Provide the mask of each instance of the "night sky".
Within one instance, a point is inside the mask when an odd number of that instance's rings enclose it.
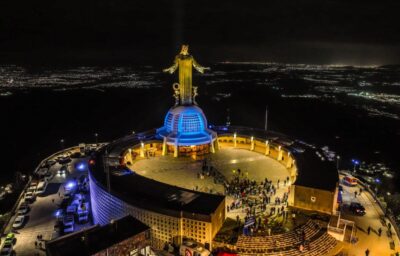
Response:
[[[56,63],[60,62],[97,63],[109,62],[132,63],[165,63],[177,52],[180,44],[184,42],[190,44],[192,53],[210,62],[219,61],[267,61],[298,63],[366,65],[400,64],[400,24],[399,19],[400,1],[376,0],[298,0],[233,1],[223,0],[190,1],[174,0],[146,1],[100,0],[50,0],[28,1],[15,0],[11,1],[0,1],[0,62],[33,62]]]

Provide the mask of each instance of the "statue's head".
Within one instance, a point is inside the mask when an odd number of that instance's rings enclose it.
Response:
[[[189,49],[189,45],[182,45],[181,51],[180,54],[184,55],[188,55],[189,54],[188,49]]]

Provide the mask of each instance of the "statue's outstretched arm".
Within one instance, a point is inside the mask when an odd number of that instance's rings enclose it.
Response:
[[[178,61],[179,60],[175,59],[174,64],[168,68],[164,69],[163,68],[163,72],[167,72],[171,74],[175,72],[175,71],[178,67]]]
[[[197,63],[195,59],[193,59],[193,67],[198,71],[201,73],[204,73],[205,70],[210,70],[210,68],[208,67],[204,67]]]

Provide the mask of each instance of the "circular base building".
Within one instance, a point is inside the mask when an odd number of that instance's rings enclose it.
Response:
[[[186,239],[195,241],[204,245],[209,250],[224,245],[214,240],[229,215],[235,219],[229,210],[237,197],[232,197],[229,185],[232,179],[248,179],[253,174],[248,170],[229,169],[240,161],[236,157],[221,163],[221,170],[202,168],[197,172],[192,165],[202,161],[193,161],[200,159],[204,161],[226,148],[252,152],[249,156],[242,159],[243,164],[257,163],[259,159],[265,158],[277,164],[283,172],[284,182],[278,178],[269,177],[270,181],[277,185],[285,194],[285,205],[293,209],[330,215],[337,209],[338,185],[338,174],[334,164],[325,160],[315,148],[303,142],[291,139],[281,134],[252,128],[227,126],[209,127],[204,113],[196,103],[197,88],[191,86],[191,67],[203,72],[206,68],[200,66],[186,51],[176,57],[174,65],[164,71],[172,73],[179,67],[179,84],[174,85],[175,106],[170,109],[164,119],[164,125],[160,128],[124,137],[111,142],[100,149],[90,160],[89,170],[92,210],[94,223],[104,225],[115,219],[131,215],[147,225],[151,228],[151,241],[154,248],[163,249],[167,244],[180,245]],[[257,165],[261,171],[257,173],[260,184],[265,184],[271,166]],[[160,159],[176,164],[178,159],[183,159],[184,163],[178,168],[175,164],[169,169],[174,171],[169,173],[162,161],[156,162],[152,159]],[[247,240],[239,237],[237,250],[253,255],[249,248],[239,249],[246,246]],[[137,163],[145,160],[152,163],[152,169],[138,169]],[[246,211],[239,208],[238,215],[247,213]],[[203,189],[198,188],[201,182],[205,184]],[[194,179],[196,185],[187,185]],[[213,189],[219,185],[223,190]],[[238,194],[243,197],[243,190]],[[266,249],[254,248],[259,251]]]

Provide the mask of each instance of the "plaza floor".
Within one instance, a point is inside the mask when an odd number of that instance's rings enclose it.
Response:
[[[282,197],[284,193],[288,191],[288,184],[284,187],[283,182],[289,174],[288,170],[280,163],[274,159],[256,152],[245,149],[235,148],[224,148],[211,155],[206,160],[209,166],[213,166],[229,181],[238,175],[237,169],[241,170],[241,178],[246,178],[257,181],[259,183],[267,178],[276,186],[279,179],[281,185],[277,190],[275,197]],[[156,156],[135,161],[130,168],[140,175],[165,183],[192,190],[196,190],[208,193],[217,193],[224,194],[224,188],[222,184],[215,184],[213,177],[206,176],[202,179],[198,177],[202,170],[202,160],[196,161],[188,157],[183,157],[175,158],[171,156]],[[236,218],[237,214],[242,220],[246,214],[245,208],[239,208],[228,212],[226,217]],[[228,206],[236,199],[229,196],[225,199]],[[268,208],[273,206],[269,205],[266,212],[269,212]]]

